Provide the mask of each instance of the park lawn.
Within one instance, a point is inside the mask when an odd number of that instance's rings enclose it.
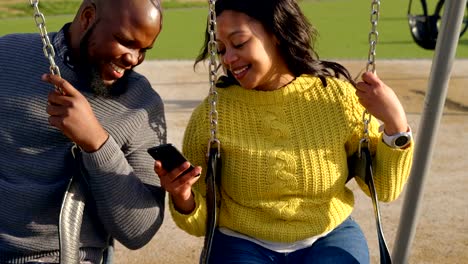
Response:
[[[322,59],[367,59],[369,48],[368,38],[371,27],[370,20],[370,2],[359,0],[308,1],[304,0],[300,4],[304,12],[314,26],[318,29],[319,35],[315,44],[318,53]],[[164,15],[164,24],[163,29],[153,49],[148,52],[147,59],[194,59],[200,50],[204,36],[204,29],[208,12],[207,7],[194,7],[192,8],[174,8],[166,9]],[[422,49],[414,43],[410,34],[407,18],[408,0],[393,0],[391,1],[381,1],[380,18],[377,27],[379,38],[376,50],[376,59],[399,59],[424,58],[431,59],[435,51]],[[32,17],[27,17],[0,19],[0,35],[17,32],[39,32]],[[45,15],[48,32],[57,31],[64,23],[73,19],[73,15]],[[456,58],[468,58],[468,32],[460,38]]]

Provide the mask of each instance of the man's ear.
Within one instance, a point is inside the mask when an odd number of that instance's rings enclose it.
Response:
[[[96,6],[92,3],[90,3],[82,9],[80,16],[80,28],[82,32],[86,32],[95,22],[97,17]]]

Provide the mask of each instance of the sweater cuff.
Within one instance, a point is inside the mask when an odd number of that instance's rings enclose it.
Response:
[[[82,152],[82,156],[85,166],[88,170],[92,170],[95,168],[102,168],[108,166],[112,160],[116,159],[116,155],[118,155],[121,151],[119,146],[110,134],[106,142],[102,145],[100,149],[92,153]]]
[[[171,197],[169,195],[169,208],[174,221],[178,227],[184,230],[188,233],[195,236],[205,236],[207,213],[205,201],[200,194],[194,191],[194,196],[196,205],[194,210],[189,214],[183,214],[177,211],[175,208]]]
[[[390,147],[380,140],[377,147],[378,154],[376,158],[376,165],[374,169],[375,177],[374,179],[379,196],[379,200],[385,202],[389,202],[397,199],[403,190],[410,174],[414,149],[414,141],[405,149],[397,149]]]
[[[412,139],[409,145],[404,148],[396,148],[392,147],[385,142],[383,138],[383,134],[386,132],[382,132],[379,137],[377,145],[377,148],[379,152],[385,152],[383,151],[390,153],[412,152],[412,150],[414,147],[414,139]]]

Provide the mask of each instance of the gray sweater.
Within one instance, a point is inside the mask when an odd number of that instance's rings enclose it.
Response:
[[[72,144],[59,130],[49,125],[46,111],[47,97],[53,86],[40,80],[42,74],[49,72],[49,62],[44,56],[41,39],[38,34],[15,34],[0,37],[0,263],[22,263],[37,256],[58,254],[58,220],[62,198],[73,167],[73,161],[70,151]],[[87,97],[98,119],[110,135],[106,143],[95,153],[83,153],[83,163],[89,175],[89,190],[91,198],[86,205],[81,233],[81,259],[98,261],[110,235],[128,248],[135,249],[141,247],[150,240],[162,224],[165,194],[153,169],[154,160],[146,153],[147,148],[166,142],[166,125],[162,100],[145,77],[135,72],[130,73],[119,94],[108,97],[97,97],[90,92],[88,86],[72,65],[65,63],[68,51],[63,30],[49,35],[57,53],[55,59],[63,77]]]

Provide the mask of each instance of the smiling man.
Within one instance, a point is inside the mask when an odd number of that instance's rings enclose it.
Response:
[[[100,90],[105,86],[110,86],[123,76],[126,70],[131,69],[143,61],[147,50],[152,48],[154,42],[162,27],[161,10],[158,3],[150,0],[144,1],[108,1],[98,0],[96,1],[85,1],[80,9],[79,15],[75,17],[74,23],[70,27],[69,42],[71,46],[71,57],[78,61],[82,66],[87,67],[90,72],[94,87]],[[120,18],[115,16],[115,12],[121,12]]]
[[[163,220],[165,194],[153,170],[154,161],[146,152],[148,148],[166,142],[166,125],[162,100],[145,77],[135,72],[133,68],[143,62],[147,50],[152,48],[162,28],[162,11],[159,0],[84,0],[72,22],[67,24],[58,32],[50,33],[49,38],[55,50],[55,62],[60,70],[61,77],[49,74],[49,61],[44,57],[43,44],[38,34],[14,34],[0,37],[0,134],[0,263],[59,263],[59,243],[58,224],[62,200],[71,175],[77,171],[70,150],[75,143],[81,150],[81,165],[85,170],[87,200],[81,227],[79,257],[81,263],[101,263],[111,237],[129,248],[137,249],[148,243],[160,227]],[[58,87],[61,92],[55,91],[54,86]]]

